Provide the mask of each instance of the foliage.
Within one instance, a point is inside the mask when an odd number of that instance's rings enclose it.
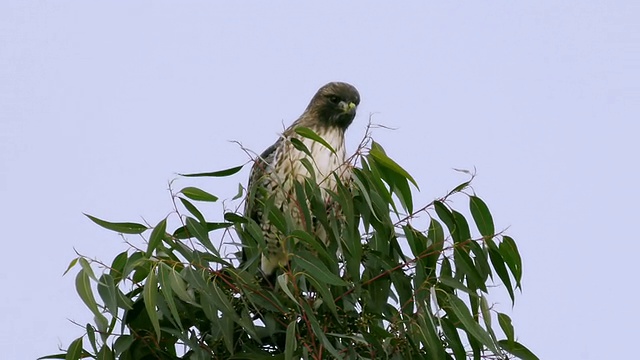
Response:
[[[268,207],[269,218],[286,237],[290,264],[279,273],[274,284],[267,284],[258,274],[261,250],[266,246],[259,225],[237,212],[225,212],[222,220],[208,221],[194,202],[215,202],[219,198],[199,188],[187,187],[172,195],[176,217],[182,225],[170,232],[165,218],[152,228],[142,224],[109,222],[87,215],[96,224],[121,234],[140,234],[145,240],[145,248],[132,245],[107,264],[81,256],[73,260],[67,270],[79,266],[75,284],[80,297],[94,316],[94,322],[85,325],[86,333],[71,343],[64,353],[41,358],[150,359],[313,359],[336,358],[361,359],[500,359],[507,358],[538,359],[516,340],[510,317],[494,309],[487,297],[491,285],[500,281],[514,302],[516,289],[521,289],[522,262],[514,239],[497,231],[486,203],[471,190],[472,175],[445,196],[416,209],[411,184],[418,188],[415,180],[376,143],[366,141],[354,157],[353,184],[339,184],[339,191],[329,194],[340,205],[341,213],[327,213],[321,189],[311,180],[296,185],[296,196],[303,227],[275,206]],[[310,232],[311,222],[323,227],[330,240],[328,247]],[[185,176],[233,176],[241,167],[211,173],[191,174]],[[227,253],[238,248],[243,243],[247,258],[242,264]],[[453,209],[452,197],[468,198],[468,210]],[[473,235],[469,224],[474,223],[479,234]],[[234,199],[240,202],[242,192]]]

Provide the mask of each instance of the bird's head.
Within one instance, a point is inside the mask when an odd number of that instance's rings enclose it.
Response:
[[[323,126],[336,127],[346,129],[352,122],[356,114],[356,110],[360,100],[360,96],[356,88],[348,83],[340,82],[331,82],[320,88],[314,96],[308,106],[305,112],[322,123]]]

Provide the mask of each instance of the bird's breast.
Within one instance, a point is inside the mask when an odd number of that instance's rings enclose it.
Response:
[[[335,171],[339,178],[345,178],[348,167],[345,163],[346,161],[346,154],[344,140],[344,132],[339,129],[331,129],[323,131],[315,131],[336,151],[334,152],[322,144],[311,139],[297,137],[304,144],[311,154],[311,159],[308,159],[312,165],[316,182],[323,188],[335,191],[337,187],[333,174]],[[292,145],[290,141],[285,141],[285,150],[280,154],[278,161],[284,181],[302,181],[306,178],[312,177],[309,171],[304,165],[301,160],[309,156],[304,152],[297,149]]]

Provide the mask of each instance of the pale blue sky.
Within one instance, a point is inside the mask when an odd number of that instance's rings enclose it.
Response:
[[[451,168],[477,168],[475,190],[490,206],[499,228],[507,227],[519,245],[524,263],[523,291],[512,310],[503,289],[491,295],[500,310],[511,314],[519,340],[544,359],[624,359],[634,355],[640,317],[635,293],[640,242],[637,233],[639,191],[640,47],[640,3],[633,1],[418,2],[404,5],[388,2],[318,2],[312,6],[286,2],[196,2],[143,1],[108,5],[82,1],[2,1],[0,5],[0,215],[4,242],[0,269],[0,351],[5,359],[30,359],[56,351],[84,332],[67,319],[85,323],[92,318],[74,291],[74,275],[61,276],[75,251],[109,261],[126,246],[119,237],[90,223],[81,212],[116,221],[139,221],[143,217],[154,224],[172,210],[166,184],[179,172],[211,171],[242,164],[247,158],[230,139],[258,151],[271,144],[282,127],[298,117],[319,85],[335,80],[351,82],[360,90],[362,101],[357,119],[348,133],[348,146],[353,150],[372,112],[375,121],[399,129],[375,132],[376,138],[422,185],[418,199],[424,202],[439,196],[465,178]],[[178,186],[200,185],[223,198],[234,196],[238,182],[246,180],[247,172],[227,180],[178,180]]]

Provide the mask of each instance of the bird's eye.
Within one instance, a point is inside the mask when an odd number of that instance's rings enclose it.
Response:
[[[340,98],[338,96],[332,95],[328,97],[330,98],[329,99],[332,103],[337,104],[340,102]]]

